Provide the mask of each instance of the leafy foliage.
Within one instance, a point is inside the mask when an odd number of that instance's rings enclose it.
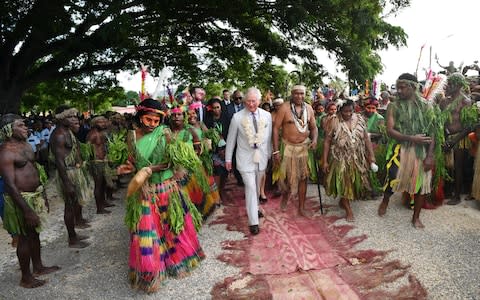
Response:
[[[370,78],[382,68],[377,51],[392,45],[399,47],[405,44],[405,34],[400,27],[390,25],[383,20],[381,14],[385,8],[394,13],[410,3],[406,0],[329,0],[321,1],[305,0],[289,1],[239,0],[225,1],[203,0],[194,1],[182,0],[105,0],[95,1],[61,0],[55,1],[41,0],[3,1],[0,17],[0,112],[18,111],[20,96],[28,89],[48,80],[58,80],[87,75],[104,70],[137,69],[140,62],[156,67],[151,70],[155,74],[165,66],[173,66],[176,77],[193,82],[200,82],[206,78],[220,78],[219,82],[226,86],[238,79],[247,81],[253,78],[252,71],[262,64],[276,58],[283,62],[290,61],[297,65],[303,62],[314,70],[322,70],[315,54],[315,49],[323,49],[331,54],[353,82],[364,82],[364,78]],[[106,76],[114,77],[112,72]]]

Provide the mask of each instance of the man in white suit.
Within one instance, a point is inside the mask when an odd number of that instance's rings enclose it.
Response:
[[[260,180],[264,175],[268,160],[271,154],[272,121],[270,113],[258,107],[261,100],[261,94],[258,89],[253,87],[248,89],[244,101],[244,109],[233,115],[230,125],[227,141],[226,152],[226,167],[228,171],[232,171],[232,161],[233,151],[236,145],[236,157],[237,167],[242,177],[245,187],[245,196],[250,232],[254,235],[259,234],[259,219],[262,215],[259,209],[259,194]]]

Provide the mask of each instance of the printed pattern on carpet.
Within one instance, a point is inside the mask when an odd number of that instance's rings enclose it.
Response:
[[[230,199],[224,202],[224,214],[212,222],[212,224],[226,224],[228,230],[244,232],[246,238],[242,240],[223,242],[224,253],[219,256],[220,260],[241,268],[241,273],[216,284],[211,293],[214,299],[370,299],[426,299],[427,293],[416,277],[408,272],[409,266],[396,261],[386,261],[387,251],[365,250],[357,250],[353,247],[368,237],[364,236],[346,237],[353,225],[334,225],[340,217],[316,214],[310,219],[297,216],[297,203],[289,203],[287,211],[283,213],[279,207],[280,199],[269,197],[269,201],[261,207],[265,216],[260,222],[260,234],[253,236],[249,233],[243,189],[229,184]],[[307,210],[319,211],[318,197],[309,197],[306,203]],[[405,283],[398,289],[386,289],[383,285],[403,279]]]

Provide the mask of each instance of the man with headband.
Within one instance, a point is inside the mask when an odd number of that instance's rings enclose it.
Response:
[[[298,194],[299,205],[298,210],[299,216],[308,216],[312,214],[305,212],[305,203],[307,187],[307,180],[309,176],[308,161],[308,149],[316,149],[318,133],[316,124],[314,111],[310,105],[304,102],[306,88],[302,85],[297,85],[292,88],[292,97],[291,101],[285,103],[280,107],[276,116],[273,128],[273,150],[272,154],[276,165],[280,164],[280,177],[279,182],[282,189],[282,196],[281,209],[285,211],[287,207],[288,200]],[[283,143],[285,145],[283,153],[280,153],[280,129]]]
[[[383,200],[378,210],[378,214],[382,216],[385,214],[391,195],[395,192],[407,193],[414,196],[414,211],[412,219],[412,225],[416,228],[422,228],[424,227],[419,218],[421,209],[428,195],[431,191],[432,169],[434,162],[434,156],[435,138],[439,138],[435,134],[438,125],[432,104],[419,96],[418,83],[417,78],[413,75],[405,73],[398,78],[396,85],[398,100],[389,104],[387,112],[387,134],[401,147],[395,146],[394,154],[399,154],[400,158],[396,174],[389,174],[389,181],[393,175],[396,177],[387,187],[385,191]]]
[[[106,132],[108,125],[108,120],[103,116],[96,116],[90,121],[91,129],[87,135],[86,142],[92,146],[93,153],[93,157],[90,163],[90,170],[95,183],[94,193],[97,210],[97,214],[107,214],[111,212],[105,209],[106,207],[115,206],[107,202],[106,198],[107,186],[113,189],[113,181],[112,181],[110,168],[108,164],[107,153],[107,141]]]
[[[27,288],[35,288],[43,285],[47,282],[34,277],[54,272],[60,268],[56,266],[48,267],[44,266],[41,259],[39,234],[42,228],[41,227],[48,209],[48,203],[43,196],[43,186],[41,180],[46,181],[46,176],[41,178],[39,170],[35,162],[35,158],[32,148],[26,141],[28,134],[28,129],[21,117],[13,114],[7,114],[2,117],[0,124],[3,143],[0,147],[0,174],[4,180],[6,192],[5,196],[4,227],[8,232],[19,237],[17,253],[22,275],[20,286]],[[30,269],[30,260],[33,266],[33,274]]]
[[[57,184],[58,194],[62,196],[65,204],[64,215],[64,221],[68,231],[69,247],[74,248],[83,248],[90,245],[82,240],[88,237],[77,235],[75,228],[89,228],[87,221],[82,216],[82,206],[86,204],[89,200],[93,198],[93,187],[90,185],[92,180],[84,166],[81,156],[79,142],[75,135],[79,129],[78,111],[74,108],[66,106],[59,106],[56,111],[57,126],[50,137],[51,144],[50,148],[54,158],[54,162],[57,170]]]

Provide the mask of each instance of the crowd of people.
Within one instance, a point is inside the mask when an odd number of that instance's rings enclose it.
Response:
[[[475,83],[470,86],[462,74],[454,73],[449,76],[447,86],[432,101],[422,98],[422,87],[415,76],[407,73],[398,77],[395,94],[384,90],[378,99],[373,95],[360,95],[354,99],[328,92],[326,98],[321,89],[311,102],[306,100],[306,86],[293,85],[289,98],[262,99],[261,91],[253,86],[244,92],[224,90],[222,95],[206,100],[205,90],[199,86],[184,91],[171,100],[145,99],[138,104],[134,116],[109,113],[80,119],[75,108],[60,106],[49,117],[29,118],[12,114],[3,115],[1,119],[0,174],[3,180],[5,198],[1,213],[5,229],[18,241],[17,252],[22,274],[20,285],[29,288],[41,286],[46,282],[36,277],[58,270],[57,266],[47,267],[41,262],[39,232],[49,204],[42,191],[47,178],[65,203],[64,220],[68,235],[68,246],[74,248],[88,248],[87,237],[77,233],[77,229],[90,227],[89,222],[82,215],[82,207],[95,198],[96,211],[98,215],[109,214],[114,190],[119,187],[119,177],[131,176],[126,193],[125,222],[130,232],[129,280],[133,287],[150,292],[157,291],[165,278],[183,276],[197,266],[205,256],[197,236],[203,222],[215,208],[230,201],[225,185],[230,173],[245,191],[245,203],[250,234],[256,235],[261,231],[259,219],[269,213],[260,207],[269,200],[266,194],[281,196],[280,211],[288,211],[290,202],[298,202],[297,216],[309,218],[315,213],[305,206],[308,181],[323,185],[327,195],[337,198],[347,221],[353,222],[355,216],[349,201],[374,198],[383,192],[383,198],[377,212],[380,217],[386,214],[390,198],[394,192],[401,192],[407,206],[413,208],[412,225],[416,228],[424,228],[420,218],[421,209],[441,204],[447,192],[450,205],[459,204],[462,192],[480,201],[480,193],[473,183],[480,180],[480,159],[476,160],[468,175],[468,160],[478,157],[479,113],[470,93],[480,89]]]

